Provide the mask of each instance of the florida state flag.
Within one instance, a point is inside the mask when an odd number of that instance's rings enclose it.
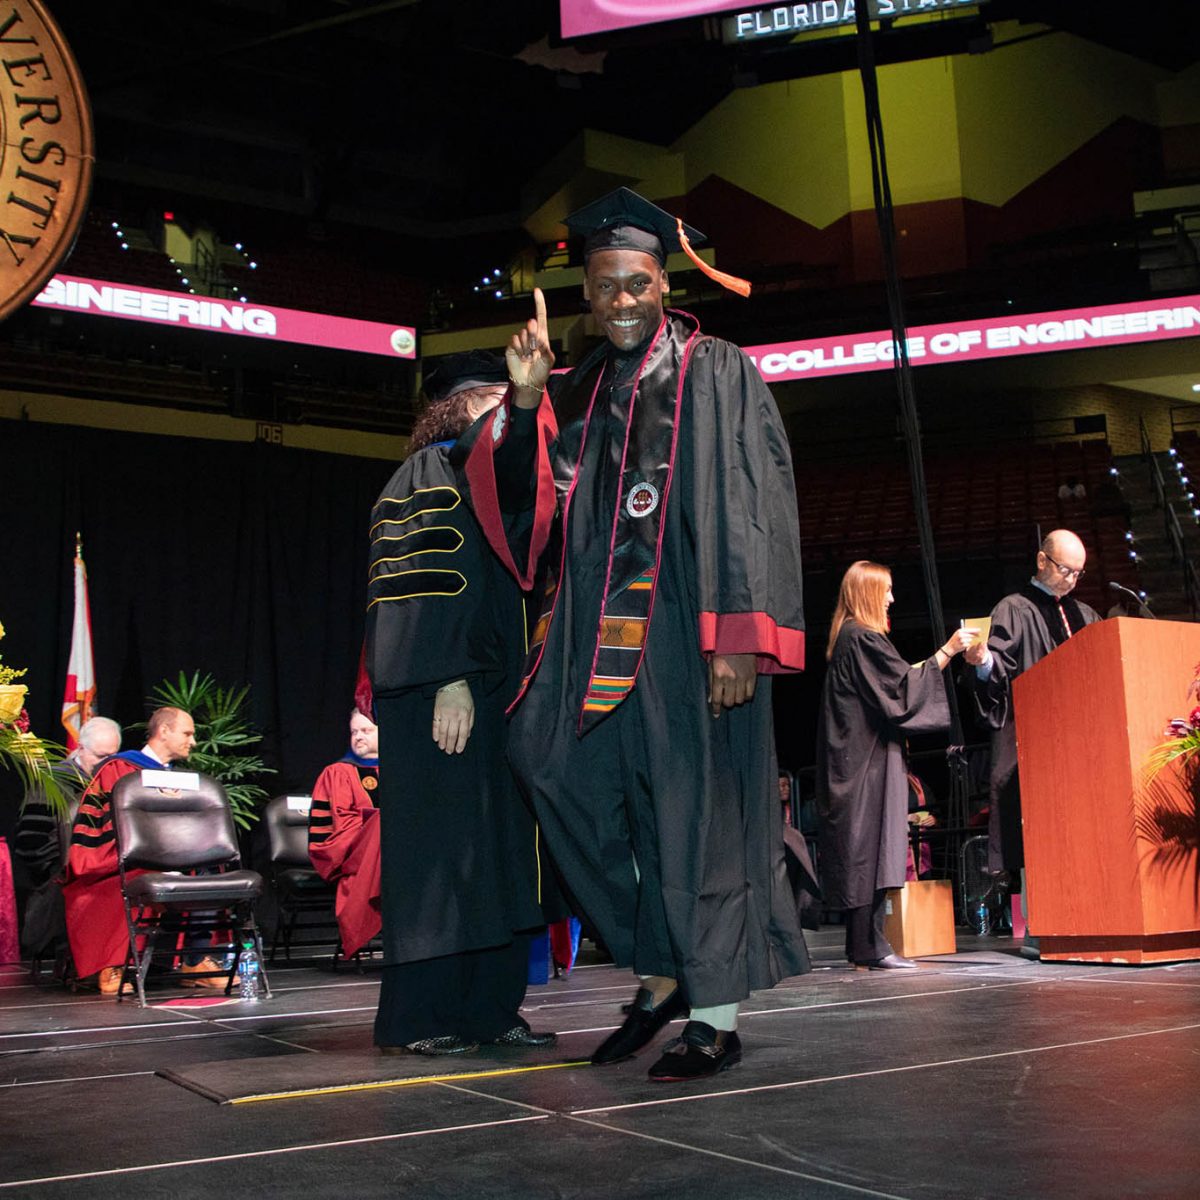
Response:
[[[96,691],[86,569],[82,556],[80,538],[77,533],[74,563],[74,612],[70,653],[63,701],[61,721],[66,732],[66,746],[70,749],[77,748],[80,726],[92,717]]]

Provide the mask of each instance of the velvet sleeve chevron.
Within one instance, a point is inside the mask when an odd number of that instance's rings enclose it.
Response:
[[[477,522],[467,503],[444,446],[431,446],[415,454],[400,467],[379,498],[371,516],[367,597],[366,667],[376,696],[432,685],[489,670],[497,660],[496,636],[488,619],[488,551]]]
[[[118,871],[115,838],[110,805],[111,791],[120,778],[139,769],[133,763],[120,759],[111,759],[103,764],[85,791],[73,826],[67,858],[67,879],[84,882],[93,881],[114,875]]]
[[[341,877],[368,813],[375,808],[361,781],[364,771],[377,784],[377,773],[364,768],[362,773],[354,763],[337,762],[326,768],[313,786],[309,826],[309,856],[315,870],[326,880],[332,882]]]
[[[790,452],[784,428],[772,396],[751,361],[736,347],[717,339],[706,339],[695,351],[689,371],[691,454],[695,468],[691,491],[691,520],[696,547],[699,648],[704,655],[755,653],[761,673],[793,672],[803,669],[805,645],[798,518]]]

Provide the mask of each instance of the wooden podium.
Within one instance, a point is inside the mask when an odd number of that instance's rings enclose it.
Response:
[[[1200,816],[1197,799],[1172,767],[1147,786],[1143,769],[1150,749],[1161,742],[1169,719],[1186,715],[1197,702],[1186,695],[1200,656],[1200,624],[1117,618],[1090,625],[1020,676],[1013,687],[1031,933],[1039,936],[1042,959],[1124,963],[1146,963],[1200,958]]]

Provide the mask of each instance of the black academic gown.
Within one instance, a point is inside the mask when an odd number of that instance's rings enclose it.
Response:
[[[1031,582],[1017,592],[1003,598],[992,612],[988,644],[994,660],[988,681],[980,681],[974,668],[967,671],[980,715],[991,730],[991,752],[989,842],[989,868],[993,871],[1019,871],[1024,865],[1015,722],[1012,713],[1011,682],[1068,638],[1067,627],[1073,633],[1100,619],[1098,612],[1068,594],[1061,604]]]
[[[877,890],[903,887],[906,875],[908,784],[903,749],[907,736],[948,730],[951,719],[944,682],[933,656],[916,668],[905,661],[886,636],[848,620],[838,635],[825,681],[818,727],[816,797],[821,823],[819,835],[822,895],[828,908],[847,909],[871,905]]]
[[[493,554],[481,532],[446,444],[421,449],[400,466],[373,509],[365,661],[373,687],[379,732],[383,940],[387,963],[403,963],[508,944],[516,932],[541,926],[535,825],[517,790],[505,757],[505,707],[514,696],[524,650],[524,621],[521,589]],[[446,755],[430,737],[434,700],[438,686],[463,677],[469,681],[475,705],[475,726],[463,754]],[[514,532],[521,518],[505,518]]]
[[[788,446],[774,402],[751,362],[729,343],[702,337],[690,357],[677,410],[676,455],[645,651],[632,693],[599,723],[581,733],[580,714],[594,654],[627,426],[633,360],[607,349],[591,426],[580,455],[580,419],[564,422],[552,456],[560,500],[576,480],[564,530],[563,577],[539,664],[514,714],[508,752],[568,885],[620,965],[631,965],[640,974],[676,977],[693,1007],[730,1003],[810,967],[784,865],[772,723],[770,671],[799,669],[803,644],[797,519]],[[707,707],[708,656],[712,653],[758,652],[761,675],[753,701],[714,720]],[[571,388],[592,388],[596,356],[574,371],[554,399],[561,419],[581,409]],[[672,314],[666,336],[686,337],[687,324]]]

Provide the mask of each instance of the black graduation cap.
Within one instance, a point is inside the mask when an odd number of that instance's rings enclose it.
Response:
[[[487,350],[469,350],[448,355],[438,360],[423,377],[423,390],[429,403],[437,403],[470,388],[506,382],[508,378],[507,364],[503,356]]]
[[[705,235],[628,188],[620,187],[571,214],[564,220],[571,232],[585,237],[584,260],[594,252],[606,249],[628,249],[650,254],[663,266],[671,253],[684,252],[701,271],[723,286],[744,296],[749,296],[750,284],[746,281],[716,270],[696,255],[691,245],[706,241]]]
[[[585,238],[585,257],[600,249],[632,249],[651,254],[663,265],[669,254],[680,252],[682,247],[676,218],[655,204],[628,188],[620,187],[571,214],[564,221],[571,231]],[[705,235],[684,224],[683,233],[691,244],[705,241]]]

